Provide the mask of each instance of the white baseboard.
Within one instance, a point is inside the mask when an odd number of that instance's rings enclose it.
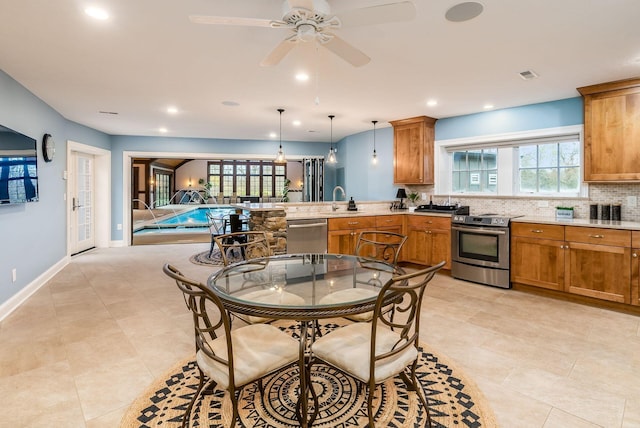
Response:
[[[71,259],[67,256],[52,266],[26,286],[19,291],[0,306],[0,321],[4,320],[9,315],[41,287],[46,283],[65,267]]]
[[[126,246],[123,240],[112,241],[114,240],[110,241],[109,245],[110,249],[112,247],[124,247]]]

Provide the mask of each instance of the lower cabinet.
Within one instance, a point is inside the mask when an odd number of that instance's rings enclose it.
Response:
[[[444,269],[451,269],[451,219],[448,217],[426,216],[409,216],[407,220],[407,233],[408,238],[405,244],[403,256],[404,261],[425,265],[434,265],[445,259],[446,263]]]
[[[563,291],[565,280],[565,255],[564,226],[542,224],[520,223],[511,223],[511,281],[513,282],[555,290]]]
[[[376,229],[376,217],[372,216],[365,216],[361,217],[339,218],[332,218],[328,219],[328,238],[327,247],[329,253],[340,254],[354,254],[358,236],[361,231]]]
[[[512,282],[571,293],[626,304],[632,303],[632,266],[631,231],[614,229],[513,222],[512,227],[511,270]]]
[[[640,306],[640,231],[632,231],[632,238],[631,281],[631,304],[638,306]]]

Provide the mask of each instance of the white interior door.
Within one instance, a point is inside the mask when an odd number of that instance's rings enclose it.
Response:
[[[70,237],[71,253],[72,255],[95,247],[95,200],[94,155],[77,152],[72,152],[72,158],[70,176],[71,200]]]

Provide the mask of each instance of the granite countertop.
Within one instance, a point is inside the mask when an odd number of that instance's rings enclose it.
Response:
[[[640,222],[624,221],[596,220],[582,219],[568,219],[558,220],[552,217],[544,217],[525,216],[511,219],[512,222],[538,223],[545,224],[551,224],[569,226],[593,227],[632,230],[640,230]]]
[[[354,217],[373,216],[400,215],[409,214],[419,216],[425,216],[451,217],[451,213],[415,213],[408,210],[392,210],[388,209],[384,210],[368,210],[348,211],[344,209],[340,209],[336,211],[327,210],[311,211],[287,212],[286,219],[320,219]]]
[[[249,211],[280,211],[280,210],[284,211],[285,207],[281,204],[267,203],[252,203],[247,202],[243,203],[233,203],[228,205],[232,207]]]

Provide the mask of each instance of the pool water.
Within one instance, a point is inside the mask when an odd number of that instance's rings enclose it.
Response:
[[[215,217],[223,216],[235,212],[235,208],[224,206],[226,207],[204,208],[199,208],[183,213],[177,215],[170,218],[158,221],[156,224],[161,225],[185,225],[189,226],[194,225],[208,225],[206,213],[209,212]]]

